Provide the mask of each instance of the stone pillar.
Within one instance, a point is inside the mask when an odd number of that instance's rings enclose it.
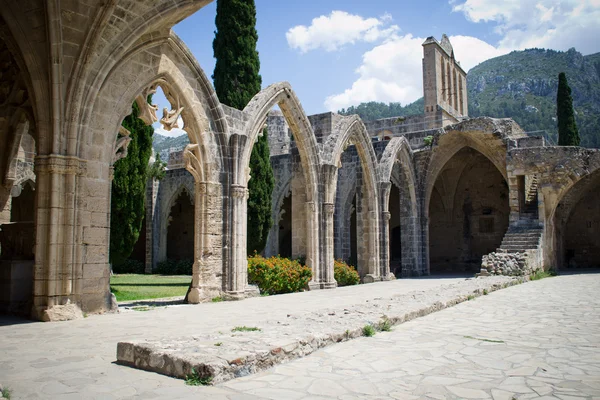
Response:
[[[155,243],[154,238],[154,227],[157,204],[157,198],[159,182],[155,178],[150,178],[147,183],[146,194],[146,238],[145,273],[147,274],[151,274],[156,265],[157,261],[155,255],[154,247]],[[158,219],[157,215],[156,219]]]
[[[247,278],[247,245],[246,241],[247,233],[247,208],[248,190],[245,186],[239,185],[231,185],[230,190],[231,233],[231,251],[230,249],[231,259],[227,273],[225,291],[228,298],[235,299],[258,295],[259,293],[258,288],[248,285]]]
[[[322,219],[319,221],[319,211],[315,202],[307,202],[306,207],[308,238],[310,258],[307,254],[307,266],[310,261],[313,274],[312,280],[309,283],[310,290],[323,289],[329,289],[337,287],[337,283],[334,278],[334,272],[333,268],[334,260],[334,242],[333,219],[335,207],[333,203],[322,203],[321,208]]]
[[[389,222],[391,218],[391,213],[388,211],[383,211],[381,219],[381,235],[380,246],[381,268],[381,276],[383,280],[392,280],[395,278],[393,274],[390,270],[390,252],[389,254],[390,243]]]
[[[364,284],[378,281],[382,280],[380,263],[379,262],[377,241],[378,237],[378,231],[379,217],[377,211],[369,210],[368,213],[368,221],[366,221],[367,251],[367,273],[363,279]],[[370,205],[375,201],[375,199],[371,199]]]
[[[380,198],[381,204],[380,202],[381,217],[379,247],[380,253],[381,277],[385,280],[393,279],[390,269],[390,240],[389,223],[391,216],[388,205],[391,188],[391,182],[379,182]]]
[[[521,208],[524,207],[524,201],[521,207],[520,200],[521,196],[524,200],[525,192],[524,194],[525,189],[524,180],[520,186],[519,182],[520,180],[518,175],[514,175],[510,173],[508,175],[509,199],[509,205],[510,209],[509,220],[509,224],[518,221],[520,217]]]
[[[36,200],[36,229],[33,317],[41,319],[52,319],[45,311],[55,306],[73,303],[81,305],[84,310],[102,311],[110,309],[109,272],[108,257],[109,229],[108,225],[110,182],[108,178],[108,164],[95,163],[92,173],[96,179],[88,177],[82,180],[82,176],[86,170],[86,161],[76,157],[57,155],[45,155],[36,157],[35,167],[37,179]],[[84,185],[85,198],[79,199],[80,185]]]
[[[222,288],[217,276],[221,274],[220,254],[215,254],[214,244],[211,238],[213,237],[211,227],[217,227],[222,226],[222,221],[214,218],[220,213],[215,213],[215,204],[211,204],[211,198],[219,197],[220,185],[203,182],[195,182],[194,219],[194,260],[192,278],[192,286],[187,297],[188,303],[198,303],[211,300],[213,298],[221,295]],[[222,248],[219,242],[218,247]]]

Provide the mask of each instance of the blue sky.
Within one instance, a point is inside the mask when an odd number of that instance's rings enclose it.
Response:
[[[263,87],[278,81],[290,81],[308,115],[338,109],[366,101],[400,102],[406,105],[422,96],[421,43],[428,36],[434,36],[439,40],[443,32],[450,37],[458,61],[467,70],[487,59],[524,48],[541,47],[564,51],[573,46],[585,55],[600,51],[600,0],[464,0],[411,2],[395,0],[358,1],[354,0],[305,0],[300,2],[256,0],[258,41]],[[174,30],[190,48],[209,78],[214,68],[212,45],[215,27],[216,1],[174,26]],[[162,110],[165,100],[156,95],[156,100]]]

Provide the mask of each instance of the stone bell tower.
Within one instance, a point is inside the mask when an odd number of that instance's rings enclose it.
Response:
[[[460,118],[468,116],[466,73],[455,59],[453,48],[447,36],[443,34],[440,43],[433,37],[428,37],[423,44],[424,55],[423,60],[423,79],[425,119],[429,128],[442,127],[457,122]]]

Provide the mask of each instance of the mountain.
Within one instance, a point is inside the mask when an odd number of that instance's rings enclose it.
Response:
[[[469,101],[469,113],[470,117],[485,116],[513,118],[527,132],[545,130],[555,142],[557,137],[556,118],[556,96],[559,72],[565,72],[572,91],[574,108],[582,146],[589,147],[600,147],[600,53],[584,56],[573,48],[565,52],[541,49],[530,49],[522,51],[514,51],[509,54],[488,60],[471,69],[468,73],[467,82]]]
[[[169,149],[174,148],[182,149],[189,143],[189,139],[187,135],[183,135],[176,137],[170,137],[164,136],[160,134],[155,131],[153,138],[153,148],[155,152],[160,153],[161,159],[168,162],[168,157]]]
[[[362,103],[357,106],[351,106],[346,109],[339,110],[338,113],[342,115],[349,115],[358,114],[363,121],[368,121],[399,116],[406,116],[423,114],[424,106],[424,101],[422,97],[414,102],[402,107],[400,103],[391,103],[387,104],[380,102],[372,102]]]

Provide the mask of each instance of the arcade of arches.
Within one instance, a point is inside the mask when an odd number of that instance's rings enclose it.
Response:
[[[394,279],[394,272],[403,276],[420,275],[442,270],[444,264],[474,272],[480,256],[498,247],[508,226],[518,226],[524,217],[519,205],[525,191],[538,191],[539,224],[544,230],[535,251],[548,267],[589,266],[598,263],[598,247],[592,239],[598,228],[598,209],[591,194],[597,189],[597,179],[589,179],[600,166],[598,150],[547,147],[541,138],[527,137],[513,121],[488,118],[467,119],[455,98],[451,108],[445,99],[437,108],[432,102],[443,98],[438,71],[430,64],[424,77],[430,119],[418,117],[409,119],[413,125],[427,128],[413,133],[396,118],[364,123],[356,116],[343,116],[332,113],[307,116],[289,83],[276,83],[259,92],[242,111],[221,105],[203,69],[170,27],[205,6],[209,1],[172,0],[92,2],[83,7],[77,2],[28,0],[4,4],[0,11],[0,294],[0,312],[21,312],[43,320],[59,319],[66,308],[101,313],[114,307],[109,289],[110,269],[108,254],[112,165],[127,152],[128,132],[119,128],[135,100],[141,109],[140,118],[148,125],[160,120],[166,127],[182,118],[191,142],[179,156],[184,169],[168,171],[169,179],[148,185],[146,224],[147,271],[163,256],[192,257],[194,262],[189,302],[198,303],[219,296],[242,298],[258,293],[247,281],[246,238],[247,174],[251,148],[266,121],[281,127],[268,132],[280,151],[271,153],[284,166],[275,193],[280,234],[268,247],[304,257],[313,274],[309,289],[334,289],[333,257],[349,257],[352,250],[345,241],[355,232],[357,265],[364,282]],[[457,66],[449,40],[428,38],[423,47],[433,60],[444,57]],[[159,118],[156,108],[145,101],[160,86],[174,108]],[[171,203],[171,196],[182,186],[168,180],[184,174],[191,189]],[[538,187],[518,185],[522,177],[536,175]],[[465,142],[462,150],[443,137],[456,137]],[[432,147],[424,143],[427,136],[435,137]],[[455,85],[467,85],[461,74]],[[565,240],[566,231],[578,241]],[[270,112],[277,105],[281,113]],[[435,160],[447,159],[443,166]]]

